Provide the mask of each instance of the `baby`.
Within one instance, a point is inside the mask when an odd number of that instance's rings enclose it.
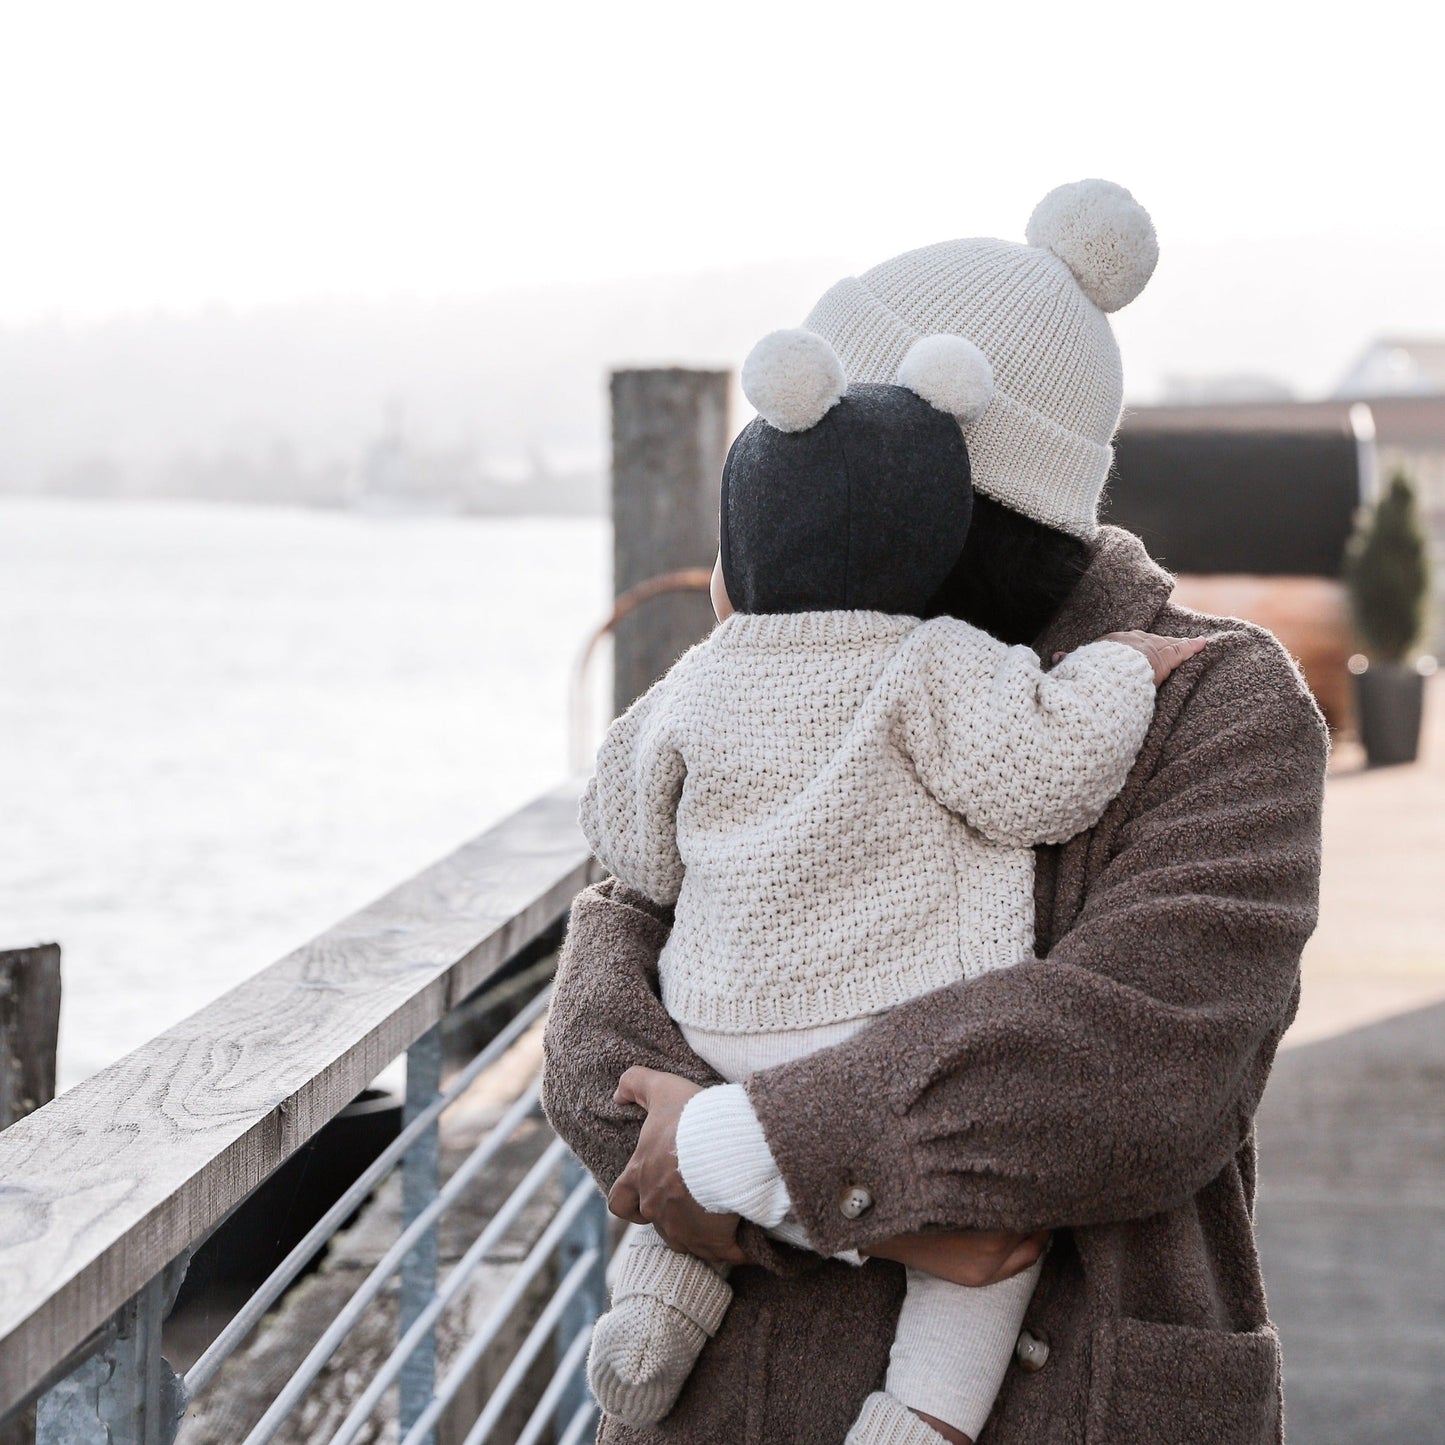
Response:
[[[765,337],[744,365],[743,388],[760,415],[736,440],[723,471],[719,555],[712,594],[720,625],[609,729],[581,806],[581,824],[598,857],[620,879],[676,912],[659,965],[661,1000],[692,1049],[729,1083],[844,1040],[882,1012],[932,990],[1033,954],[1033,846],[1061,842],[1093,825],[1123,784],[1151,721],[1157,683],[1205,644],[1127,633],[1082,647],[1045,673],[1035,655],[949,617],[920,621],[962,554],[972,506],[969,459],[960,426],[986,407],[994,386],[986,358],[959,336],[923,337],[907,354],[894,385],[846,385],[841,365],[821,337],[795,330]],[[926,1417],[975,1438],[992,1408],[1038,1274],[1039,1265],[1011,1280],[972,1290],[910,1269],[884,1392],[872,1394],[848,1437],[849,1445],[939,1442]],[[668,1412],[732,1297],[724,1271],[668,1249],[650,1227],[632,1233],[589,1359],[589,1379],[605,1410],[638,1427]],[[738,1211],[792,1244],[809,1247],[776,1183],[749,1200],[689,1174],[681,1130],[678,1150],[686,1183],[704,1207]]]

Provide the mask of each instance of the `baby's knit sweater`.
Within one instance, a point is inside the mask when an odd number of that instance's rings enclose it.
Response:
[[[1019,961],[1033,948],[1033,845],[1065,840],[1092,825],[1122,786],[1152,718],[1155,694],[1151,665],[1134,649],[1106,641],[1083,646],[1046,674],[1030,648],[1010,647],[962,621],[835,611],[780,615],[733,614],[610,727],[580,809],[581,826],[600,860],[623,881],[676,910],[674,926],[659,963],[662,1002],[677,1022],[720,1034],[799,1029],[869,1016],[950,983]]]

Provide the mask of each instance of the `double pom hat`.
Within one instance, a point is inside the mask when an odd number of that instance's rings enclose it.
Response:
[[[989,239],[952,240],[906,253],[831,287],[809,314],[803,327],[827,340],[849,381],[890,383],[921,340],[935,347],[947,336],[971,341],[986,359],[992,380],[987,404],[962,420],[976,489],[1026,516],[1089,541],[1097,531],[1097,506],[1112,460],[1112,440],[1122,409],[1123,384],[1120,357],[1107,317],[1137,297],[1153,274],[1159,250],[1150,216],[1123,187],[1103,180],[1085,180],[1053,189],[1036,207],[1025,231],[1027,245]],[[919,376],[929,363],[911,360]]]
[[[954,334],[922,337],[910,347],[897,370],[897,384],[847,383],[842,362],[825,339],[806,330],[784,330],[762,338],[743,365],[742,389],[759,414],[734,443],[723,472],[719,548],[727,592],[737,610],[754,614],[858,609],[913,616],[923,612],[958,560],[967,535],[973,501],[968,452],[961,429],[984,415],[996,391],[990,364],[976,345]]]

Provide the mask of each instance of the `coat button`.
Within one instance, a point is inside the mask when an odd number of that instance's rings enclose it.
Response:
[[[1015,1355],[1020,1367],[1024,1372],[1033,1373],[1043,1368],[1049,1358],[1050,1350],[1048,1343],[1025,1330],[1020,1333],[1016,1344]]]
[[[872,1194],[864,1187],[855,1185],[842,1190],[838,1199],[838,1206],[842,1215],[849,1220],[855,1220],[873,1206]]]

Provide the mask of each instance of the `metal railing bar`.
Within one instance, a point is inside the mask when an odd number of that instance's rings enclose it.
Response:
[[[541,1084],[539,1079],[511,1106],[501,1120],[456,1171],[435,1199],[401,1234],[348,1301],[276,1397],[259,1422],[245,1438],[243,1445],[262,1445],[271,1440],[332,1355],[426,1229],[450,1206],[479,1170],[496,1155],[526,1117],[537,1107]]]
[[[457,1263],[423,1311],[378,1368],[375,1375],[335,1433],[329,1438],[328,1445],[349,1445],[365,1426],[368,1416],[402,1370],[403,1365],[492,1248],[567,1155],[566,1145],[559,1139],[553,1141]]]
[[[565,1431],[559,1439],[556,1445],[581,1445],[586,1432],[590,1427],[599,1407],[590,1400],[575,1412]]]
[[[519,1348],[490,1396],[484,1409],[465,1438],[463,1445],[481,1445],[491,1434],[538,1354],[551,1338],[566,1307],[585,1284],[587,1271],[597,1263],[598,1252],[594,1249],[585,1252],[576,1260]]]
[[[514,1445],[535,1445],[551,1421],[561,1399],[585,1359],[592,1332],[590,1327],[579,1332],[559,1362],[553,1375]]]
[[[547,989],[500,1032],[497,1037],[457,1074],[437,1101],[427,1108],[375,1159],[268,1277],[184,1376],[187,1399],[207,1385],[243,1339],[250,1333],[294,1279],[421,1134],[543,1013],[551,996]]]
[[[557,1348],[580,1331],[589,1331],[607,1308],[609,1289],[607,1281],[607,1259],[612,1231],[607,1199],[598,1188],[593,1192],[591,1206],[583,1211],[559,1249],[558,1271],[567,1268],[575,1257],[589,1249],[596,1250],[597,1258],[587,1285],[576,1297],[562,1321],[556,1335]],[[566,1420],[588,1399],[588,1381],[580,1375],[568,1386],[555,1412]],[[571,1159],[563,1175],[567,1190],[589,1177],[579,1159]]]
[[[465,1382],[479,1359],[494,1342],[496,1337],[577,1216],[586,1205],[595,1186],[587,1181],[576,1187],[564,1202],[558,1213],[534,1245],[496,1302],[486,1321],[466,1344],[451,1365],[432,1401],[400,1445],[418,1445]]]
[[[441,1130],[434,1124],[406,1154],[401,1164],[402,1226],[406,1227],[436,1197],[440,1184]],[[398,1333],[405,1333],[435,1295],[438,1276],[439,1242],[436,1226],[426,1231],[403,1261],[401,1267]],[[443,1025],[439,1022],[413,1043],[407,1051],[404,1121],[408,1122],[435,1103],[441,1093]],[[436,1372],[435,1336],[429,1333],[403,1366],[398,1407],[399,1427],[405,1430],[434,1393]],[[437,1445],[433,1435],[425,1445]]]

